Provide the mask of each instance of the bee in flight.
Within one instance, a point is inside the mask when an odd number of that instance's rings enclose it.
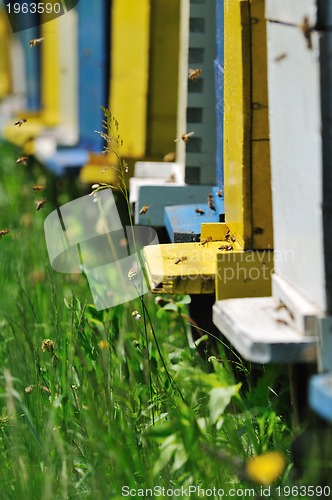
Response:
[[[0,230],[0,239],[3,239],[1,238],[10,232],[8,229],[7,229],[4,229]]]
[[[195,132],[192,131],[181,135],[179,138],[175,139],[176,140],[173,142],[177,142],[181,140],[186,143],[188,142],[190,137],[193,135],[194,135]]]
[[[197,78],[201,75],[202,71],[202,69],[198,68],[194,69],[189,69],[188,74],[188,76],[189,80],[193,81],[197,81]]]
[[[46,198],[41,200],[40,200],[36,202],[36,210],[39,210],[44,207],[44,206],[46,202]]]
[[[180,264],[178,263],[183,262],[187,260],[188,258],[186,256],[182,256],[184,257],[181,257],[177,259],[176,258],[175,264]]]
[[[150,207],[149,205],[144,205],[141,209],[139,213],[141,215],[146,213]]]
[[[28,158],[27,156],[23,156],[19,158],[16,161],[17,164],[20,164],[27,165]]]
[[[23,118],[21,119],[20,119],[13,124],[20,127],[23,125],[23,124],[27,122],[28,121],[24,118]]]
[[[201,242],[201,245],[204,245],[209,242],[212,241],[212,237],[210,236],[209,236]]]
[[[38,38],[30,40],[29,43],[30,47],[36,46],[37,45],[41,43],[44,39],[43,37],[39,38]]]
[[[170,152],[166,154],[165,154],[163,158],[163,161],[166,162],[174,162],[175,160],[175,152]]]
[[[223,195],[223,191],[222,190],[218,190],[217,195],[218,197],[222,197]]]
[[[106,171],[112,169],[110,168],[112,167],[108,166],[104,168],[100,171],[100,174],[104,173]]]
[[[141,320],[142,318],[142,317],[139,313],[139,312],[135,310],[135,311],[132,312],[132,317],[136,319],[137,320]]]
[[[204,210],[200,209],[202,208],[198,208],[194,210],[196,211],[195,212],[201,215],[204,215],[205,214]]]
[[[41,191],[46,187],[43,185],[35,185],[32,189],[36,192]]]

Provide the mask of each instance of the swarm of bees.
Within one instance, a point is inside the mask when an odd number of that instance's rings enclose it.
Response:
[[[214,203],[213,196],[210,192],[208,195],[208,205],[210,209],[211,210],[216,211],[216,209]]]
[[[187,256],[183,256],[175,260],[175,264],[180,264],[178,263],[183,262],[189,259],[188,258]]]
[[[192,81],[197,81],[198,77],[201,75],[202,71],[202,69],[198,68],[194,69],[189,69],[188,74],[188,79]]]
[[[140,210],[139,214],[141,215],[146,213],[150,207],[150,205],[144,205]]]
[[[206,212],[202,209],[200,208],[196,208],[198,209],[195,209],[195,212],[201,215],[204,215],[205,213]]]
[[[20,164],[27,165],[28,158],[27,156],[23,156],[19,158],[16,161],[17,164]]]
[[[47,200],[45,199],[47,198],[43,199],[38,201],[36,201],[36,210],[38,211],[42,208],[43,208]]]
[[[210,236],[209,236],[201,242],[201,244],[202,246],[206,244],[211,241],[212,241],[212,237]]]
[[[44,39],[43,37],[39,38],[38,38],[30,40],[29,43],[30,47],[36,46],[37,45],[41,43]]]
[[[183,134],[178,138],[176,138],[174,142],[177,142],[181,140],[186,143],[189,142],[189,138],[193,135],[194,135],[194,133],[196,132],[193,131]]]
[[[2,239],[2,237],[6,235],[10,232],[9,229],[4,229],[0,230],[0,239]]]
[[[15,126],[19,126],[20,128],[25,122],[26,124],[27,120],[26,118],[24,118],[17,120],[14,124]]]

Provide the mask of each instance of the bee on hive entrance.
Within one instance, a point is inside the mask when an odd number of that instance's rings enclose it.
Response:
[[[18,120],[13,124],[20,127],[25,123],[27,122],[27,119],[25,118],[23,118]]]
[[[146,213],[150,207],[149,205],[144,205],[140,210],[139,214],[141,215]]]
[[[231,236],[230,230],[229,228],[225,235],[224,239],[227,241],[231,241],[230,240],[234,243],[236,240],[234,236],[232,234]]]
[[[188,258],[186,256],[182,256],[184,257],[181,257],[177,259],[176,258],[175,264],[180,264],[178,263],[183,262],[187,260]]]
[[[3,236],[7,235],[10,231],[7,229],[4,229],[0,230],[0,238],[1,240]]]
[[[36,210],[39,210],[44,207],[44,206],[46,202],[46,198],[41,200],[40,200],[36,202]]]
[[[200,208],[196,208],[198,209],[195,209],[195,212],[201,215],[204,215],[205,213],[206,212],[202,209]]]
[[[209,242],[212,241],[212,237],[210,236],[209,236],[201,242],[201,245],[204,245]]]
[[[193,81],[197,81],[197,78],[201,75],[202,71],[202,69],[198,68],[194,69],[189,69],[188,74],[188,76],[189,80]]]
[[[36,46],[37,45],[41,43],[44,39],[43,37],[39,38],[38,38],[30,40],[29,43],[30,47]]]
[[[174,143],[175,142],[177,142],[181,140],[186,143],[188,142],[190,137],[196,132],[192,131],[181,135],[179,138],[175,139]]]
[[[215,205],[214,204],[213,195],[210,193],[208,196],[208,205],[211,210],[216,211]]]
[[[218,247],[218,250],[226,251],[230,251],[233,250],[233,246],[231,245],[220,245],[222,246]]]

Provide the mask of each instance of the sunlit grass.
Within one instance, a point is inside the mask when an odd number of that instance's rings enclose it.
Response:
[[[209,488],[260,488],[246,474],[246,464],[249,457],[276,450],[288,461],[291,432],[285,410],[288,403],[288,387],[280,385],[280,367],[262,368],[257,382],[251,379],[251,372],[236,357],[236,364],[228,360],[227,351],[221,343],[203,359],[188,333],[188,297],[167,299],[165,308],[157,306],[152,295],[103,311],[96,310],[85,278],[81,275],[67,275],[54,272],[49,263],[43,232],[44,219],[55,207],[56,198],[61,205],[73,197],[71,182],[56,181],[31,159],[28,166],[16,165],[15,160],[19,153],[12,146],[0,144],[0,226],[11,231],[0,240],[0,284],[2,292],[0,309],[0,497],[18,499],[121,498],[122,488],[174,488],[194,486]],[[46,184],[47,202],[42,210],[36,211],[33,185],[37,183]],[[286,481],[289,468],[276,481]],[[138,311],[140,317],[133,316],[132,311]]]

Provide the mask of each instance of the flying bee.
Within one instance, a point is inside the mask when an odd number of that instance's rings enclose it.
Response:
[[[175,160],[175,152],[170,152],[166,154],[165,154],[163,158],[163,161],[166,162],[174,162]]]
[[[180,264],[178,263],[183,262],[187,260],[188,259],[187,256],[182,256],[184,257],[181,257],[177,259],[176,258],[175,264]]]
[[[0,230],[0,238],[1,240],[3,236],[7,235],[10,231],[7,229],[4,229]]]
[[[197,81],[197,79],[201,74],[202,73],[202,69],[198,68],[194,69],[189,69],[188,74],[188,79],[192,81]]]
[[[212,237],[210,236],[209,236],[201,242],[201,245],[204,245],[209,242],[212,241]]]
[[[35,187],[34,185],[32,189],[36,192],[41,191],[46,187],[43,185],[35,185]]]
[[[20,127],[23,125],[23,124],[27,122],[27,119],[23,118],[21,119],[20,119],[13,124]]]
[[[39,210],[44,207],[44,206],[46,202],[46,198],[41,200],[40,200],[36,202],[36,210]]]
[[[192,131],[181,135],[179,138],[175,139],[176,140],[173,142],[177,142],[181,140],[186,143],[188,142],[190,137],[193,135],[194,135],[195,132]]]
[[[100,174],[104,173],[106,171],[112,169],[110,168],[112,167],[108,166],[104,168],[100,171]]]
[[[18,164],[28,165],[27,164],[28,157],[27,156],[23,156],[19,158],[16,161],[17,165]]]
[[[204,215],[205,213],[205,211],[200,208],[196,208],[198,209],[195,209],[195,212],[201,215]]]
[[[218,190],[217,195],[218,197],[222,197],[223,195],[223,191],[222,190]]]
[[[29,43],[30,47],[36,46],[37,45],[41,43],[44,39],[43,37],[39,38],[38,38],[30,40]]]
[[[139,313],[139,312],[135,310],[135,311],[132,312],[132,317],[136,319],[137,320],[141,320],[142,318],[142,317]]]
[[[141,215],[146,213],[150,207],[149,205],[144,205],[140,210],[139,214]]]
[[[220,250],[225,251],[229,251],[233,250],[233,246],[231,245],[221,245],[221,246],[217,248]]]

